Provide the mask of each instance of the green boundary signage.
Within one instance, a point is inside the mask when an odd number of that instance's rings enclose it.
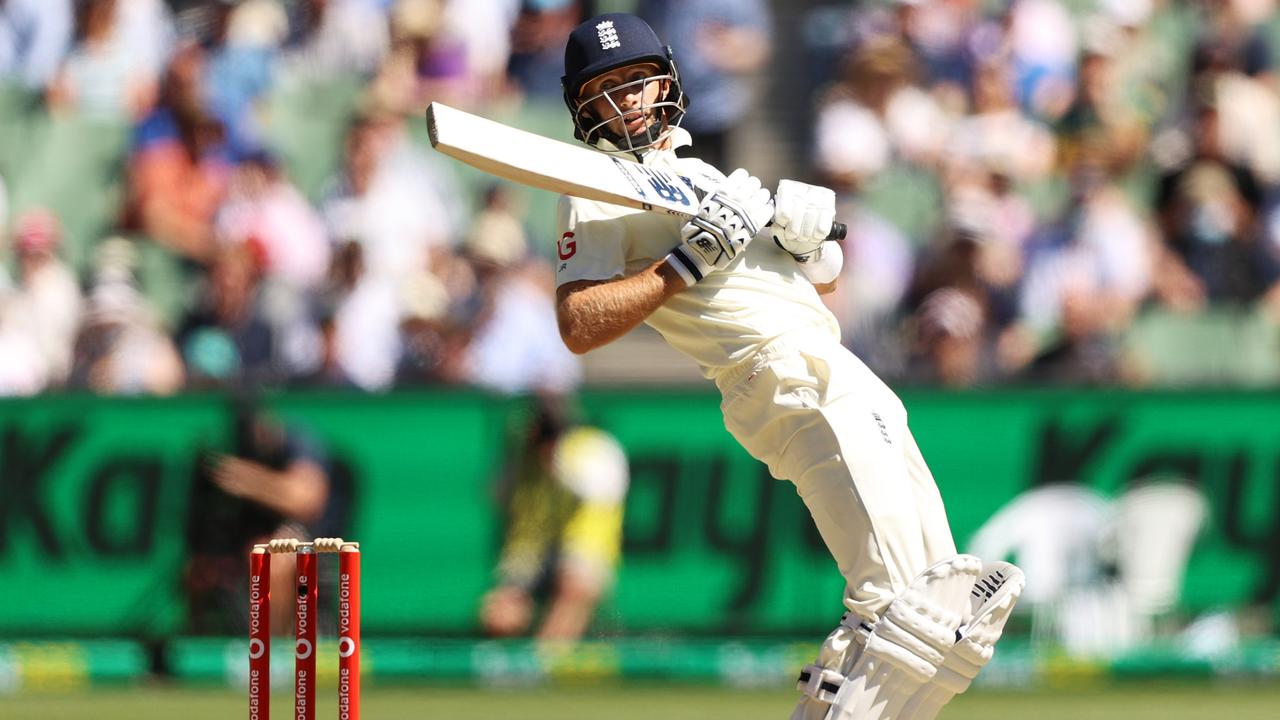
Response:
[[[188,630],[181,579],[192,478],[202,451],[226,445],[231,426],[228,403],[221,397],[197,395],[166,399],[109,398],[69,395],[0,402],[0,573],[8,590],[0,637],[101,636],[170,637]],[[1273,393],[1128,393],[1113,391],[1009,391],[963,393],[905,392],[913,429],[938,481],[961,546],[983,521],[1022,490],[1049,483],[1077,481],[1111,495],[1151,475],[1175,475],[1202,488],[1211,508],[1207,528],[1197,543],[1182,592],[1182,608],[1189,612],[1244,604],[1280,609],[1280,395]],[[631,464],[623,565],[613,594],[600,614],[596,629],[610,635],[669,633],[786,635],[822,633],[840,615],[841,581],[790,485],[773,480],[724,433],[714,392],[646,391],[594,391],[581,398],[587,416],[623,441]],[[473,635],[477,602],[487,587],[501,531],[495,491],[516,402],[461,390],[375,395],[329,392],[280,395],[269,402],[279,415],[313,433],[349,473],[356,493],[349,536],[362,542],[365,632],[375,635]]]

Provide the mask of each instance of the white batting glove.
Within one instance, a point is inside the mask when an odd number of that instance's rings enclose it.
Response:
[[[831,231],[835,215],[835,194],[832,189],[784,179],[780,181],[775,198],[776,211],[773,220],[772,233],[775,243],[801,263],[811,262],[819,258],[827,238]]]
[[[682,242],[669,253],[666,259],[689,286],[711,273],[726,266],[773,216],[773,205],[768,190],[762,187],[760,181],[739,168],[702,201],[697,213],[681,230]]]

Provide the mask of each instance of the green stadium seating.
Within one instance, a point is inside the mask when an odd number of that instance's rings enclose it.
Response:
[[[943,212],[944,202],[938,177],[927,171],[906,165],[893,165],[876,174],[861,191],[860,196],[863,203],[869,210],[893,224],[917,245],[926,245],[941,228],[944,218]]]
[[[347,128],[358,109],[358,103],[365,83],[358,75],[314,81],[280,81],[265,102],[265,133],[268,144],[279,155],[285,171],[295,185],[311,201],[318,202],[328,180],[338,169],[343,151],[343,141]]]
[[[1161,309],[1148,310],[1135,319],[1125,336],[1126,350],[1151,384],[1179,386],[1194,385],[1272,385],[1280,381],[1280,325],[1258,310],[1221,307],[1194,314],[1178,313]]]
[[[25,156],[15,159],[16,169],[10,178],[11,212],[14,217],[27,210],[40,207],[48,208],[60,218],[64,236],[63,256],[77,272],[83,273],[91,262],[93,245],[116,226],[124,192],[124,164],[130,128],[125,122],[107,122],[72,116],[50,116],[40,112],[29,113],[20,132]]]

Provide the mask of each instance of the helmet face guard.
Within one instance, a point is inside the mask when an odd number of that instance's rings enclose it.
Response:
[[[633,153],[650,148],[664,140],[673,128],[678,127],[684,115],[684,97],[679,88],[679,80],[672,67],[671,73],[650,75],[643,78],[614,86],[589,97],[568,100],[575,127],[575,136],[589,144],[595,145],[602,139],[609,141],[619,151]],[[642,99],[638,107],[624,110],[615,98],[637,91]],[[665,92],[659,92],[656,101],[647,102],[649,83],[669,83]],[[627,124],[638,116],[645,117],[644,127],[634,134],[625,131]],[[609,106],[599,117],[591,108],[599,105],[601,99]],[[623,133],[610,128],[615,122],[623,128]]]
[[[671,48],[662,44],[650,26],[637,16],[625,13],[607,13],[581,23],[570,33],[565,50],[565,74],[561,78],[564,102],[570,111],[577,138],[595,146],[606,139],[621,152],[635,153],[658,144],[683,118],[688,101],[683,91]],[[632,81],[586,98],[581,98],[582,89],[592,80],[615,70],[643,63],[655,64],[658,72],[633,83],[666,82],[667,88],[655,101],[641,107],[624,112],[615,98],[620,98],[619,89],[633,86]],[[624,125],[642,112],[647,119],[644,128],[627,132]],[[610,130],[610,124],[622,124],[623,130]],[[609,117],[595,117],[593,103],[600,114]],[[640,84],[641,94],[649,86]]]

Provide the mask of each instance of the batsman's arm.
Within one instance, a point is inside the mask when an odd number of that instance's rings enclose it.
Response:
[[[557,289],[557,318],[561,336],[568,349],[577,354],[582,354],[611,342],[636,327],[669,298],[688,286],[666,260],[660,260],[633,275],[605,281],[580,280],[567,283]]]

